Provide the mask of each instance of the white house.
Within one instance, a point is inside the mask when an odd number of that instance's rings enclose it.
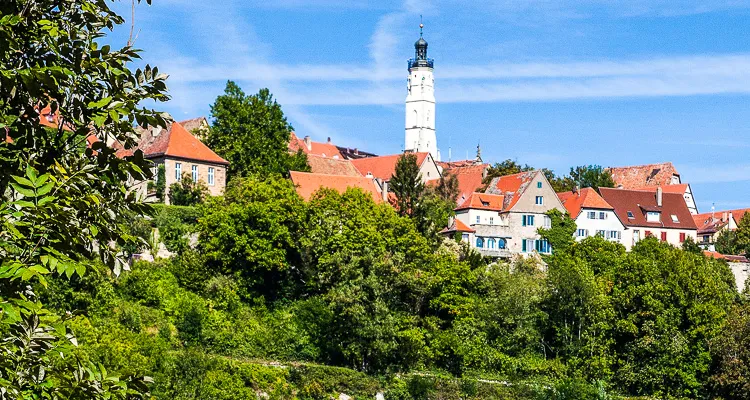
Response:
[[[551,186],[541,171],[531,171],[492,179],[486,193],[474,193],[455,209],[456,216],[450,227],[444,230],[442,234],[451,235],[461,231],[462,238],[486,256],[499,257],[509,257],[514,254],[548,253],[552,251],[549,243],[538,235],[537,228],[550,226],[550,219],[545,213],[554,208],[564,212],[564,208]]]
[[[610,241],[621,243],[622,237],[625,227],[618,217],[613,207],[608,203],[592,188],[585,188],[570,192],[558,193],[559,198],[569,214],[576,221],[577,229],[575,234],[576,240],[580,241],[587,237],[599,235]]]
[[[646,237],[652,236],[676,246],[680,246],[689,237],[696,241],[697,233],[697,227],[682,194],[676,193],[664,193],[660,187],[654,191],[632,190],[609,188],[600,188],[601,197],[613,207],[618,217],[625,227],[622,237],[622,243],[628,250],[640,240]]]

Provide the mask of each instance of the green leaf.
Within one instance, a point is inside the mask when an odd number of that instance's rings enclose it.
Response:
[[[29,187],[34,188],[35,186],[33,182],[25,178],[16,176],[11,176],[12,180],[13,179],[20,184]]]
[[[81,277],[83,277],[86,269],[84,265],[80,263],[79,262],[76,266],[76,273]]]
[[[98,100],[100,101],[90,102],[88,105],[89,108],[100,108],[104,107],[109,104],[112,100],[112,98],[110,97],[105,97],[105,98]]]
[[[43,196],[50,192],[51,190],[54,186],[54,182],[49,182],[37,190],[37,196]]]
[[[29,164],[26,169],[26,176],[28,177],[31,182],[36,181],[37,177],[37,170],[31,166]]]
[[[14,190],[20,194],[25,197],[36,197],[36,195],[34,191],[29,189],[24,188],[19,185],[15,183],[11,182],[10,184],[13,188]]]
[[[23,200],[18,200],[11,203],[23,208],[33,208],[37,206],[32,202]]]

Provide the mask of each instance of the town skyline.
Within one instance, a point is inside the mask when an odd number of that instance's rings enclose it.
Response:
[[[445,2],[386,2],[378,6],[361,2],[283,2],[273,5],[227,1],[215,8],[196,2],[157,1],[148,11],[143,4],[136,9],[137,47],[161,56],[149,60],[171,76],[168,82],[173,101],[160,106],[179,120],[209,114],[209,107],[229,79],[235,80],[248,94],[269,86],[299,134],[324,142],[329,135],[336,144],[383,154],[398,153],[403,147],[403,103],[405,96],[406,59],[413,57],[413,43],[418,37],[419,14],[423,14],[431,58],[436,58],[437,139],[445,160],[450,146],[453,160],[473,156],[479,142],[485,161],[494,162],[510,159],[565,174],[571,166],[585,164],[620,166],[672,161],[687,182],[692,184],[700,212],[707,212],[715,202],[717,209],[750,207],[750,165],[741,158],[749,130],[741,121],[748,119],[748,44],[737,27],[749,20],[746,3],[715,3],[708,7],[695,2],[608,3],[576,2],[563,6],[514,7],[490,2],[486,11],[470,7],[454,14],[456,6]],[[222,33],[223,41],[216,41],[211,32]],[[115,31],[115,42],[128,32]]]

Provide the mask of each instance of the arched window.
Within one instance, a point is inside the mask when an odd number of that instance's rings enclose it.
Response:
[[[484,246],[484,239],[482,238],[477,238],[476,241],[476,247],[479,248],[483,248]]]
[[[507,244],[505,239],[501,239],[503,238],[499,239],[498,240],[498,249],[505,249]]]
[[[495,248],[495,243],[496,243],[495,239],[489,238],[487,244],[488,242],[488,248],[493,249]]]

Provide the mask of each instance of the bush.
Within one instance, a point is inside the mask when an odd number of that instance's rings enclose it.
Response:
[[[169,194],[168,194],[171,204],[181,206],[193,206],[202,203],[203,199],[207,196],[208,190],[205,184],[199,180],[195,183],[189,173],[184,172],[179,182],[173,183],[169,188]]]

